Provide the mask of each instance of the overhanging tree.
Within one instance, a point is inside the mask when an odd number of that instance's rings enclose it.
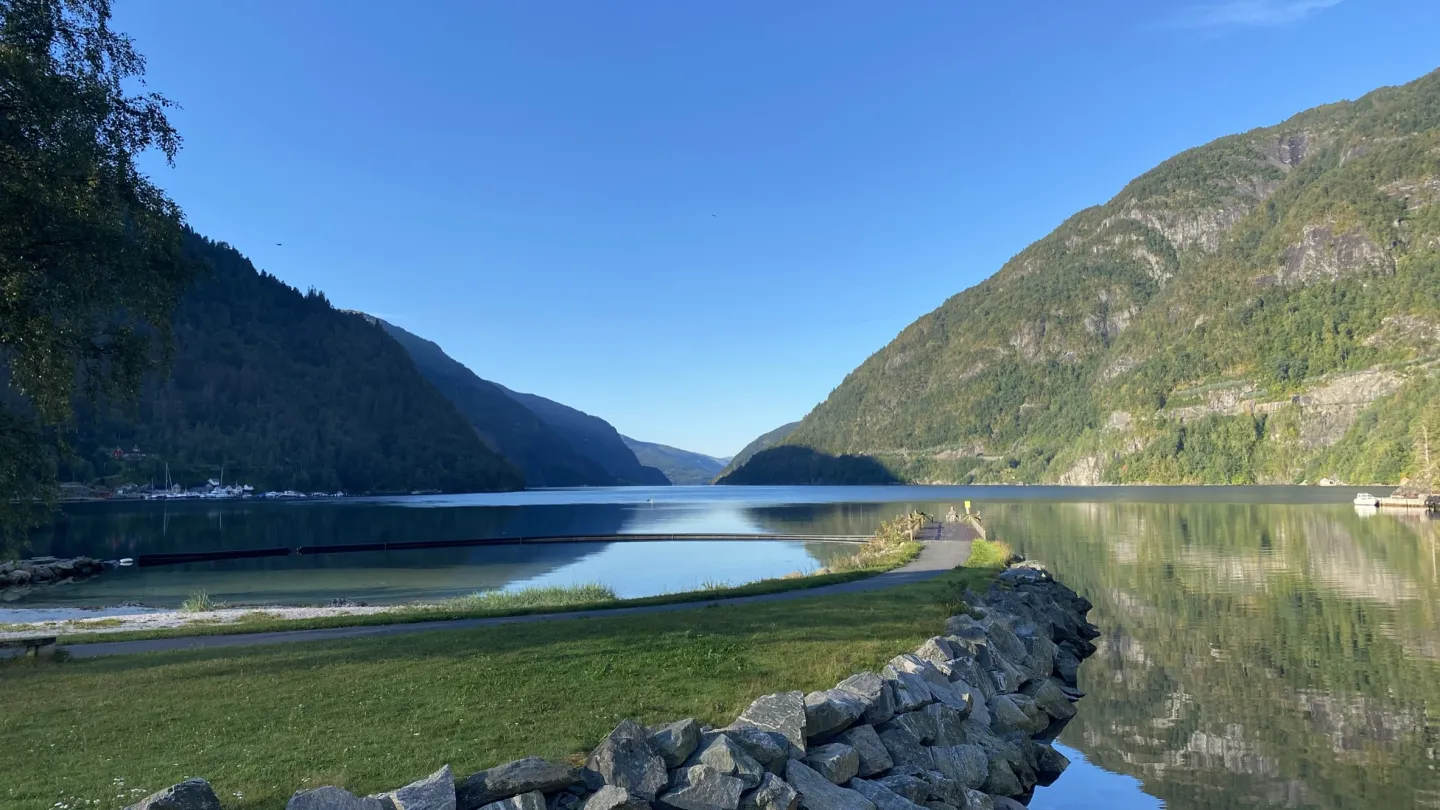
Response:
[[[8,378],[8,391],[0,390],[0,536],[11,536],[39,514],[35,506],[53,499],[54,465],[44,433],[71,420],[74,399],[123,400],[134,398],[146,369],[166,359],[170,315],[198,268],[182,254],[183,217],[179,208],[136,167],[136,156],[155,148],[171,163],[182,142],[166,116],[172,102],[143,88],[145,62],[127,35],[110,29],[110,0],[0,0],[0,374]]]

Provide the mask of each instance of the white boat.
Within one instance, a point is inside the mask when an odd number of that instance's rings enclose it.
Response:
[[[1366,492],[1363,492],[1356,495],[1353,500],[1354,505],[1363,506],[1378,507],[1380,502],[1378,497]]]

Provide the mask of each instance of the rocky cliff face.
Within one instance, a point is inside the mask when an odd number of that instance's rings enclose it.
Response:
[[[1426,388],[1440,351],[1440,86],[1440,74],[1303,113],[1280,125],[1234,136],[1179,154],[1137,179],[1104,205],[1079,212],[981,283],[945,301],[862,364],[783,441],[825,454],[870,456],[900,479],[935,481],[1020,481],[1086,483],[1129,481],[1231,483],[1361,475],[1356,462],[1379,420],[1406,420],[1390,434],[1406,433],[1440,414],[1424,407],[1390,408],[1405,391]],[[759,454],[746,480],[762,479],[769,454]],[[1413,473],[1409,460],[1388,464],[1385,475]]]

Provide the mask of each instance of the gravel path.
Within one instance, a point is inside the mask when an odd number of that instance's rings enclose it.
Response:
[[[960,537],[953,524],[931,524],[921,556],[903,567],[867,578],[839,584],[759,595],[661,605],[626,607],[598,610],[385,625],[268,632],[81,644],[64,646],[71,658],[78,658],[187,649],[215,648],[393,635],[484,627],[499,625],[675,612],[717,605],[738,605],[871,591],[925,581],[963,564],[970,557],[971,541]]]

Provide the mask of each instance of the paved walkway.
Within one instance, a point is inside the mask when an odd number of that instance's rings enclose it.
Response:
[[[972,533],[957,524],[929,524],[918,538],[926,541],[918,559],[897,569],[866,578],[844,583],[768,594],[660,605],[625,607],[597,610],[383,625],[172,638],[68,645],[64,647],[72,659],[102,656],[187,649],[215,648],[381,636],[565,620],[664,613],[721,605],[736,605],[865,592],[925,581],[961,565],[969,558]]]

